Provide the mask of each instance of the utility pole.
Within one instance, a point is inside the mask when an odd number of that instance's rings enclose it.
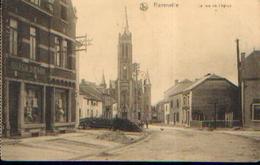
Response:
[[[217,125],[217,103],[215,101],[214,105],[215,115],[214,114],[215,118],[215,122],[214,127],[216,129],[217,128],[216,123]]]
[[[138,77],[140,66],[140,64],[139,63],[135,63],[133,64],[135,75],[134,73],[135,83],[135,95],[134,102],[135,104],[134,109],[135,107],[134,112],[134,118],[136,119],[139,117],[135,115],[137,114],[135,113],[139,113],[138,110],[138,102],[137,104],[138,100],[138,89],[137,91],[138,87]]]
[[[242,107],[241,92],[242,91],[241,86],[241,67],[240,52],[239,43],[239,39],[236,39],[236,45],[237,59],[237,63],[238,79],[238,107],[239,105],[238,111],[242,114],[241,117],[241,123],[243,127],[244,125],[244,111]]]
[[[85,51],[87,54],[87,47],[91,45],[92,45],[92,39],[88,39],[87,34],[83,36],[77,36],[76,39],[76,49],[74,51],[76,55],[76,127],[78,127],[79,121],[79,67],[80,69],[79,64],[79,52]]]

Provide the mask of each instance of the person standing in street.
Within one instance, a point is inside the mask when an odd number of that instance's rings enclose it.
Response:
[[[147,130],[148,128],[148,121],[146,120],[145,121]]]

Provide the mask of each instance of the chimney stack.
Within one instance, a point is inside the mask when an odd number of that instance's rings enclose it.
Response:
[[[245,59],[245,57],[246,53],[244,52],[242,52],[241,55],[241,61],[242,63]]]
[[[180,82],[179,81],[177,78],[175,81],[175,85],[176,85]]]

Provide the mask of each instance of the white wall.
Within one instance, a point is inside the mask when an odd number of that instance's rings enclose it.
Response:
[[[85,97],[83,96],[85,95],[80,95],[79,108],[80,109],[79,112],[79,118],[94,117],[102,117],[102,102],[97,100],[89,99]]]

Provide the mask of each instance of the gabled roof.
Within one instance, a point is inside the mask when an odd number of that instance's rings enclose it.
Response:
[[[220,80],[225,80],[232,85],[236,87],[236,85],[235,85],[225,78],[219,76],[214,74],[210,74],[210,73],[206,75],[205,76],[195,81],[189,86],[185,89],[182,91],[187,91],[192,90],[207,80],[214,80],[218,79],[218,80],[222,79]]]
[[[94,83],[91,83],[87,82],[83,84],[81,82],[80,87],[80,94],[81,94],[90,99],[99,100],[97,101],[102,101],[102,93],[98,89]]]
[[[187,79],[184,80],[180,82],[168,89],[165,93],[167,96],[171,96],[176,95],[180,93],[186,88],[192,84],[192,81],[191,81]]]

